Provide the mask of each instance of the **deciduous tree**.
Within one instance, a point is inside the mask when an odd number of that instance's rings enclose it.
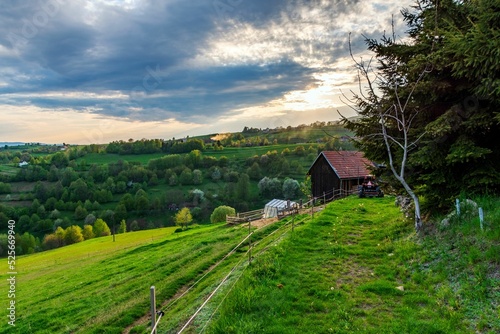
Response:
[[[84,227],[82,231],[83,238],[86,240],[94,238],[95,236],[94,234],[92,225],[84,225]]]
[[[215,208],[210,217],[211,224],[212,223],[226,222],[226,215],[233,216],[236,214],[235,209],[229,206],[227,206],[223,205],[216,208]]]
[[[189,208],[182,208],[175,216],[175,221],[176,225],[180,226],[184,229],[190,224],[192,220],[192,216],[190,211]]]
[[[84,237],[82,233],[82,229],[78,226],[77,225],[73,225],[66,228],[65,233],[65,238],[64,238],[66,245],[68,245],[80,242],[84,240]]]

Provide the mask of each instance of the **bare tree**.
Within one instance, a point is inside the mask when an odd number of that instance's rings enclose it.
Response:
[[[350,54],[358,73],[359,94],[351,90],[352,98],[343,95],[348,102],[347,104],[359,114],[375,118],[376,122],[370,121],[370,126],[378,122],[378,127],[371,127],[369,133],[365,135],[366,139],[382,138],[385,148],[389,166],[395,178],[402,186],[413,201],[415,209],[415,228],[418,232],[422,225],[419,197],[409,183],[406,177],[408,158],[411,152],[425,133],[415,134],[412,130],[412,125],[421,110],[418,106],[410,105],[416,87],[429,70],[428,68],[424,69],[413,84],[407,83],[406,78],[398,74],[397,63],[386,64],[383,74],[372,66],[373,57],[367,61],[362,59],[358,61],[353,55],[349,40]],[[345,123],[353,122],[341,115]]]

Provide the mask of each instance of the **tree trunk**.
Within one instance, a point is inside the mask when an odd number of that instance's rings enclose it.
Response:
[[[414,203],[415,215],[415,229],[418,233],[422,226],[420,207],[419,197],[417,196],[408,184],[407,184],[405,179],[397,176],[396,177],[400,182],[403,186],[408,194],[412,199]]]
[[[411,190],[408,192],[411,197],[413,200],[415,208],[415,229],[418,233],[422,226],[422,223],[420,209],[420,205],[418,196]]]

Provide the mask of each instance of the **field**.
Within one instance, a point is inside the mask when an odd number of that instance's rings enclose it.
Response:
[[[106,164],[115,163],[120,160],[131,162],[139,162],[146,166],[150,159],[156,159],[161,157],[165,155],[164,153],[144,154],[136,155],[132,154],[124,155],[104,153],[90,153],[85,156],[75,160],[79,164],[83,161],[88,164],[95,164],[99,165]]]
[[[498,273],[500,242],[498,224],[492,224],[482,235],[477,220],[456,222],[453,227],[418,237],[412,229],[411,222],[404,220],[390,198],[378,199],[364,199],[348,198],[331,204],[314,220],[296,229],[295,234],[257,260],[239,281],[222,306],[220,313],[208,328],[207,333],[490,333],[500,333],[500,279]],[[500,218],[495,210],[497,203],[485,203],[489,213],[488,221],[500,223]]]
[[[102,237],[54,250],[18,258],[16,284],[16,328],[19,333],[120,333],[127,327],[134,332],[134,323],[149,311],[149,287],[155,284],[160,305],[191,285],[204,274],[208,275],[179,302],[170,317],[170,325],[176,327],[188,315],[187,311],[198,305],[200,295],[221,276],[221,271],[242,257],[237,255],[228,258],[215,269],[214,265],[248,234],[248,228],[232,227],[219,224],[194,228],[176,234],[174,227],[118,234],[114,243],[111,237]],[[11,333],[10,328],[1,325],[0,333]],[[2,261],[2,274],[7,272],[6,261]],[[137,323],[139,330],[146,325]],[[0,279],[5,280],[8,276],[2,275]],[[215,270],[207,274],[209,267]]]
[[[149,287],[155,285],[157,293],[157,308],[166,312],[159,325],[159,333],[176,333],[227,275],[229,279],[210,302],[200,312],[185,333],[330,333],[496,333],[500,328],[498,305],[500,280],[497,270],[500,260],[499,233],[494,225],[487,224],[484,236],[479,235],[477,221],[463,222],[449,230],[418,237],[393,203],[394,197],[363,199],[351,197],[328,205],[312,217],[306,213],[296,216],[293,231],[290,217],[257,230],[253,228],[253,263],[248,267],[246,242],[235,248],[249,234],[246,226],[205,225],[174,233],[175,227],[119,234],[114,243],[111,237],[99,238],[54,250],[17,258],[16,327],[18,333],[148,333]],[[498,221],[497,200],[485,205],[489,222]],[[0,333],[11,333],[10,329],[2,325]],[[462,236],[460,241],[452,237],[457,233]],[[3,260],[2,273],[8,272]],[[450,253],[450,247],[456,247],[456,251]]]

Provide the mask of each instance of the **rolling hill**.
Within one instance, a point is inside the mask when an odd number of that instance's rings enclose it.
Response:
[[[174,227],[122,234],[113,242],[111,237],[94,239],[58,249],[19,258],[16,297],[17,312],[16,329],[18,333],[148,333],[149,287],[155,284],[157,291],[157,307],[166,313],[159,324],[158,333],[176,333],[224,279],[228,278],[216,295],[205,306],[184,333],[469,333],[496,333],[500,328],[498,301],[500,296],[498,270],[499,262],[499,231],[495,225],[488,224],[481,235],[475,220],[461,222],[451,227],[418,236],[394,205],[394,198],[361,199],[350,197],[327,205],[312,218],[307,212],[295,217],[292,231],[292,216],[253,231],[252,265],[248,266],[247,226],[204,225],[176,234]],[[495,200],[485,205],[489,222],[498,221],[498,214],[493,209],[499,203]],[[11,328],[2,324],[0,333],[11,333]]]

